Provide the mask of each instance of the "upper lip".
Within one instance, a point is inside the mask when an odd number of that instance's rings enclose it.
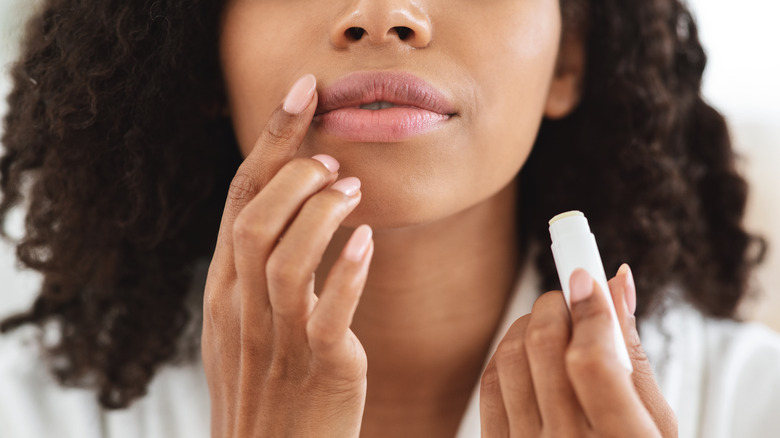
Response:
[[[438,89],[422,79],[410,73],[385,71],[375,72],[354,72],[344,76],[323,90],[318,97],[318,104],[315,116],[342,108],[357,107],[375,102],[387,102],[399,105],[414,107],[446,115],[454,115],[456,111],[451,103]]]

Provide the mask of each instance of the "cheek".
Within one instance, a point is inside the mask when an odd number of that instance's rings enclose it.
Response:
[[[220,41],[220,60],[226,87],[230,114],[241,151],[245,156],[250,152],[266,121],[284,98],[287,90],[297,78],[308,71],[302,71],[300,60],[310,58],[312,53],[320,48],[315,44],[316,38],[313,29],[323,29],[322,18],[310,10],[292,13],[286,2],[270,1],[236,0],[229,1],[223,13]]]
[[[437,219],[470,207],[491,197],[511,182],[525,161],[538,131],[558,49],[560,29],[560,17],[556,0],[432,0],[427,3],[434,28],[434,43],[423,50],[396,58],[389,64],[381,57],[355,58],[347,53],[335,53],[326,36],[330,24],[347,2],[316,2],[317,7],[303,8],[295,1],[233,0],[224,12],[220,44],[221,59],[233,124],[242,154],[248,155],[265,123],[294,80],[304,73],[313,73],[320,78],[334,79],[352,70],[378,68],[409,70],[432,79],[459,97],[462,112],[453,128],[402,144],[378,147],[346,143],[317,135],[310,129],[299,154],[329,153],[342,163],[342,175],[357,175],[363,182],[363,202],[350,220],[388,227],[408,225]]]
[[[469,136],[472,147],[468,148],[469,161],[475,164],[471,169],[475,178],[480,178],[486,190],[496,190],[511,181],[524,164],[536,138],[543,115],[550,85],[554,72],[560,42],[561,24],[558,0],[487,1],[480,10],[471,10],[471,20],[462,22],[463,27],[470,22],[473,29],[490,29],[490,32],[475,32],[465,42],[454,27],[450,30],[452,38],[463,40],[454,50],[460,64],[473,79],[473,88],[475,107],[464,116],[469,126]]]

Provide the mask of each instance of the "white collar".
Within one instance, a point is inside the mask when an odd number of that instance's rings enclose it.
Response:
[[[512,295],[509,300],[488,354],[483,365],[483,371],[489,360],[493,355],[499,343],[503,338],[509,328],[518,318],[531,312],[533,304],[540,294],[539,282],[540,277],[530,257],[521,270]],[[456,438],[479,438],[481,433],[480,426],[479,392],[481,387],[478,382],[473,392],[465,413],[462,419]]]

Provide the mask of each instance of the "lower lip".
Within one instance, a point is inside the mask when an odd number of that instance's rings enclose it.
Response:
[[[378,110],[371,110],[356,108],[344,108],[332,111],[316,116],[314,120],[325,132],[348,141],[363,142],[396,142],[437,129],[450,119],[450,115],[445,115],[417,108],[405,107],[395,107]]]

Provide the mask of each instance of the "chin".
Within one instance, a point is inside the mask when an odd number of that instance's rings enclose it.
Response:
[[[350,228],[354,228],[362,224],[368,224],[375,230],[387,230],[413,227],[429,223],[447,215],[432,206],[430,202],[418,202],[412,199],[390,199],[374,196],[373,201],[369,193],[364,192],[361,202],[355,210],[344,220],[343,225]]]
[[[483,200],[481,194],[474,193],[475,198],[469,197],[465,191],[452,189],[444,190],[412,190],[410,184],[401,190],[391,184],[380,185],[378,190],[369,180],[364,185],[361,203],[357,207],[343,222],[344,226],[353,228],[363,224],[368,224],[376,231],[387,231],[413,228],[452,218],[472,208]]]

